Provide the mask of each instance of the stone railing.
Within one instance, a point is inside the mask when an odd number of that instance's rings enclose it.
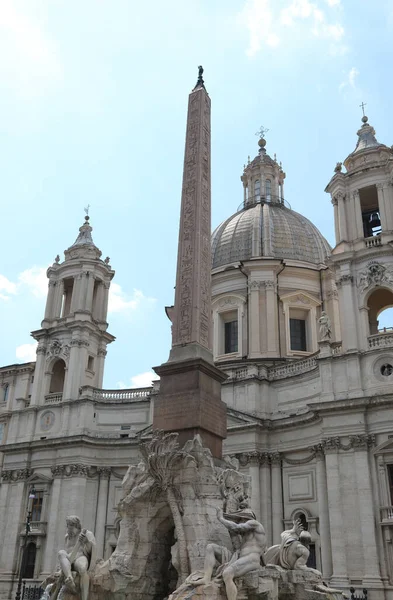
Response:
[[[302,360],[295,361],[295,362],[280,366],[271,368],[268,372],[268,376],[269,380],[274,380],[281,379],[304,373],[311,371],[318,368],[316,357],[312,356]]]
[[[235,368],[226,368],[224,369],[228,376],[227,383],[231,383],[237,381],[255,378],[260,380],[265,379],[272,381],[289,377],[311,371],[318,368],[318,364],[315,356],[312,356],[305,359],[286,364],[268,368],[265,366],[260,366],[253,364]]]
[[[47,522],[41,521],[31,521],[30,524],[30,535],[41,536],[45,536],[47,531]],[[21,535],[25,535],[26,528],[26,524],[22,522],[21,527]]]
[[[54,404],[62,402],[62,393],[53,393],[45,396],[45,404]]]
[[[382,523],[383,522],[391,522],[392,526],[393,524],[393,506],[385,506],[380,508],[380,514]]]
[[[391,333],[380,333],[372,335],[368,337],[368,347],[369,349],[389,347],[393,347],[393,332]]]
[[[364,239],[366,248],[371,248],[378,247],[382,246],[382,240],[380,235],[376,236],[372,236]]]
[[[114,401],[133,400],[148,398],[153,390],[153,387],[148,387],[144,388],[138,388],[115,390],[111,390],[95,389],[93,388],[92,392],[92,396],[94,400]]]

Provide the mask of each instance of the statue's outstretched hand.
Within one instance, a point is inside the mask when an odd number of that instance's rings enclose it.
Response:
[[[82,531],[79,535],[79,537],[78,539],[81,544],[85,544],[88,541],[87,538],[86,534]]]
[[[304,528],[300,519],[296,519],[294,522],[294,530],[297,535],[301,535],[300,534],[304,529]]]

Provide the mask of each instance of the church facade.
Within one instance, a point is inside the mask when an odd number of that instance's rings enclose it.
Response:
[[[222,386],[222,400],[226,403],[228,430],[223,453],[252,479],[250,504],[267,531],[269,544],[279,543],[281,531],[299,517],[312,537],[311,562],[335,588],[368,588],[370,599],[393,599],[393,330],[378,328],[378,316],[393,303],[393,150],[380,142],[364,116],[355,150],[336,169],[326,188],[331,197],[334,213],[336,246],[332,249],[310,220],[290,209],[284,195],[285,174],[281,165],[267,154],[265,138],[261,137],[256,158],[246,165],[241,176],[243,196],[240,208],[212,233],[212,283],[213,349],[215,364],[228,375]],[[129,463],[139,461],[139,445],[150,436],[154,401],[159,388],[159,380],[150,389],[102,390],[107,345],[115,340],[107,330],[108,291],[114,272],[93,241],[91,227],[87,217],[74,244],[48,270],[48,295],[42,327],[32,333],[37,342],[37,362],[0,367],[0,436],[1,450],[0,519],[0,598],[13,598],[24,552],[24,578],[39,582],[55,568],[64,535],[61,525],[68,514],[79,514],[83,526],[95,532],[98,557],[107,558],[115,549],[120,520],[116,508],[122,494],[121,483]],[[31,524],[26,538],[25,521],[28,506]]]

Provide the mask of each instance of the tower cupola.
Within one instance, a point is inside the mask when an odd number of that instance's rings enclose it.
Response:
[[[101,259],[101,252],[92,240],[92,228],[87,214],[74,243],[64,253],[65,260],[61,263],[59,255],[47,270],[48,284],[48,291],[45,314],[39,330],[32,332],[32,336],[38,341],[37,358],[32,403],[39,404],[52,394],[60,394],[67,399],[77,399],[80,387],[84,385],[95,387],[102,387],[104,365],[107,344],[113,341],[114,337],[107,332],[107,318],[110,282],[115,274],[109,263],[109,258]]]
[[[277,162],[275,155],[273,160],[266,152],[266,142],[265,135],[268,130],[261,127],[257,134],[259,137],[258,143],[259,149],[258,154],[251,162],[248,157],[248,163],[244,166],[244,170],[240,180],[243,182],[244,194],[244,206],[250,206],[262,203],[284,203],[284,184],[285,174],[280,163]]]

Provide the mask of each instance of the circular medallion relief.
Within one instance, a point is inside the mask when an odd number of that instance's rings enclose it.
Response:
[[[48,410],[43,413],[40,418],[40,426],[43,431],[48,431],[53,425],[55,421],[55,414],[51,411]]]

